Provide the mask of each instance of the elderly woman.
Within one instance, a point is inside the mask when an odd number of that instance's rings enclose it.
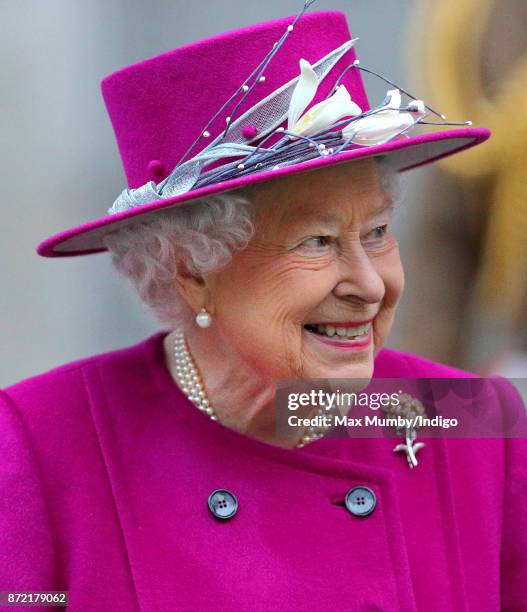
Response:
[[[473,375],[384,347],[405,282],[397,242],[390,228],[398,193],[398,172],[482,142],[490,134],[483,128],[462,128],[409,137],[407,132],[432,109],[415,99],[401,107],[400,91],[391,89],[380,107],[369,108],[343,14],[302,12],[297,18],[273,21],[177,49],[118,71],[103,81],[103,90],[130,183],[104,217],[51,237],[38,246],[44,256],[70,256],[109,250],[117,269],[129,278],[165,328],[136,345],[76,361],[10,386],[1,393],[1,542],[0,587],[6,599],[22,592],[67,591],[48,602],[68,602],[71,610],[338,610],[367,611],[526,610],[527,600],[527,449],[524,439],[495,439],[406,441],[395,454],[393,437],[338,437],[304,426],[278,431],[275,407],[280,380],[333,379],[359,380],[468,377]],[[250,48],[258,65],[247,79],[239,50]],[[509,385],[496,383],[495,408],[513,398]],[[210,94],[210,104],[187,104],[201,92]]]

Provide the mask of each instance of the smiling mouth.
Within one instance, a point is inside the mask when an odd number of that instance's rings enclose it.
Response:
[[[304,329],[310,332],[321,336],[327,338],[339,341],[355,340],[360,340],[367,337],[371,329],[371,320],[363,323],[352,325],[353,324],[345,325],[319,324],[307,324],[303,325]]]

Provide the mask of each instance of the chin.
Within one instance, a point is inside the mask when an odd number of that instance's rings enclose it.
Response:
[[[374,366],[373,357],[369,356],[363,360],[356,360],[346,364],[331,366],[313,363],[311,366],[306,368],[303,378],[312,379],[316,378],[351,379],[364,379],[369,380],[372,378]]]

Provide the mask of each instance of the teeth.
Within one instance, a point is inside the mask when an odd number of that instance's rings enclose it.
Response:
[[[316,325],[317,332],[331,337],[335,335],[342,337],[354,337],[359,336],[364,334],[368,331],[370,327],[370,323],[365,324],[353,327],[337,327],[330,325]]]

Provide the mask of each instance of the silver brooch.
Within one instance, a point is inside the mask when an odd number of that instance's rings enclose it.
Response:
[[[416,454],[426,444],[422,442],[416,442],[417,430],[416,422],[427,413],[425,408],[420,401],[408,394],[403,393],[398,395],[398,403],[394,402],[386,406],[383,406],[383,410],[388,416],[404,419],[404,425],[396,425],[396,434],[405,438],[405,443],[397,444],[392,452],[404,452],[409,466],[412,469],[418,465]]]

